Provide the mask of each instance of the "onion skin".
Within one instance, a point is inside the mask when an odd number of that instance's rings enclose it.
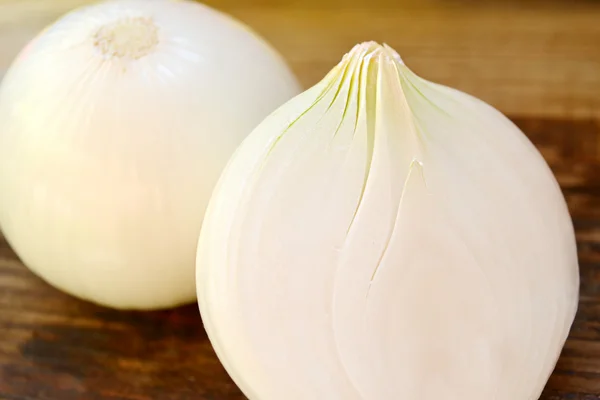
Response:
[[[457,90],[426,81],[414,74],[391,48],[370,42],[356,46],[320,83],[280,107],[249,135],[229,162],[211,198],[198,244],[197,277],[199,307],[210,339],[226,370],[250,400],[394,400],[399,399],[422,400],[537,400],[554,367],[572,325],[578,305],[579,273],[574,231],[564,198],[547,164],[525,135],[501,113],[479,100]]]
[[[72,11],[44,31],[22,51],[4,78],[0,92],[0,229],[25,265],[50,284],[77,297],[117,309],[161,309],[196,301],[194,271],[197,240],[210,193],[228,159],[246,135],[268,114],[300,91],[299,83],[280,56],[258,36],[233,18],[195,2],[160,0],[127,0],[106,2]]]

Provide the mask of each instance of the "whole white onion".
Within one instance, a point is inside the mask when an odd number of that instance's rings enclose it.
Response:
[[[197,268],[200,307],[209,337],[228,372],[250,400],[537,400],[555,365],[575,317],[578,303],[579,273],[574,230],[565,200],[551,170],[526,136],[502,114],[484,102],[459,91],[420,78],[407,67],[393,49],[370,42],[357,45],[321,82],[279,108],[249,135],[228,164],[211,199],[199,242]]]
[[[81,298],[112,307],[147,309],[173,306],[195,300],[194,262],[197,239],[206,205],[216,179],[237,145],[265,116],[300,90],[296,79],[281,58],[261,38],[231,18],[208,7],[191,2],[128,0],[97,4],[71,12],[42,33],[25,48],[4,78],[0,94],[0,227],[11,246],[26,265],[50,284]]]

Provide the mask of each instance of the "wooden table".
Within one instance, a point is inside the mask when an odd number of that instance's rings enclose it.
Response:
[[[581,305],[570,337],[542,400],[600,400],[600,3],[567,1],[562,3],[503,1],[458,2],[454,1],[333,0],[254,1],[215,0],[210,3],[240,18],[266,37],[281,51],[306,86],[316,82],[357,42],[371,39],[387,42],[401,53],[407,64],[424,77],[465,90],[493,104],[516,121],[542,151],[560,181],[572,213],[577,232],[581,267]],[[26,270],[4,242],[0,240],[0,399],[14,400],[37,399],[68,400],[94,399],[115,400],[177,399],[230,400],[244,398],[222,369],[207,339],[196,305],[169,311],[146,313],[117,312],[78,301],[47,286]],[[0,0],[0,75],[21,46],[48,22],[86,0]]]

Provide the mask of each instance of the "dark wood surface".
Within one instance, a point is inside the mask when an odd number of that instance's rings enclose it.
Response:
[[[511,116],[543,153],[555,173],[566,195],[577,232],[582,280],[580,306],[572,332],[541,400],[600,400],[600,2],[483,1],[479,2],[387,0],[290,0],[208,1],[246,22],[271,41],[288,60],[305,87],[315,82],[356,42],[372,39],[388,42],[400,52],[409,66],[425,77],[475,94]],[[145,313],[119,312],[91,305],[56,291],[29,273],[0,237],[0,399],[13,400],[225,400],[244,399],[220,365],[206,337],[196,305],[168,311]],[[89,0],[0,0],[0,76],[21,46],[42,27],[62,13]]]

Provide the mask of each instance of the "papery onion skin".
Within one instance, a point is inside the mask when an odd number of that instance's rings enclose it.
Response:
[[[122,0],[97,4],[72,11],[44,31],[23,50],[5,76],[0,93],[0,229],[23,262],[47,282],[75,296],[110,307],[126,309],[160,309],[192,302],[196,299],[194,272],[197,240],[209,196],[228,158],[246,135],[271,111],[301,91],[299,83],[281,57],[260,37],[231,17],[196,2],[160,0]]]
[[[197,276],[199,306],[210,339],[222,363],[249,400],[394,400],[399,399],[422,400],[537,400],[554,366],[574,320],[578,302],[579,271],[573,226],[561,190],[542,156],[517,127],[491,106],[459,91],[426,81],[414,74],[391,48],[370,42],[356,46],[320,83],[279,108],[251,133],[228,163],[210,202],[198,245]]]

